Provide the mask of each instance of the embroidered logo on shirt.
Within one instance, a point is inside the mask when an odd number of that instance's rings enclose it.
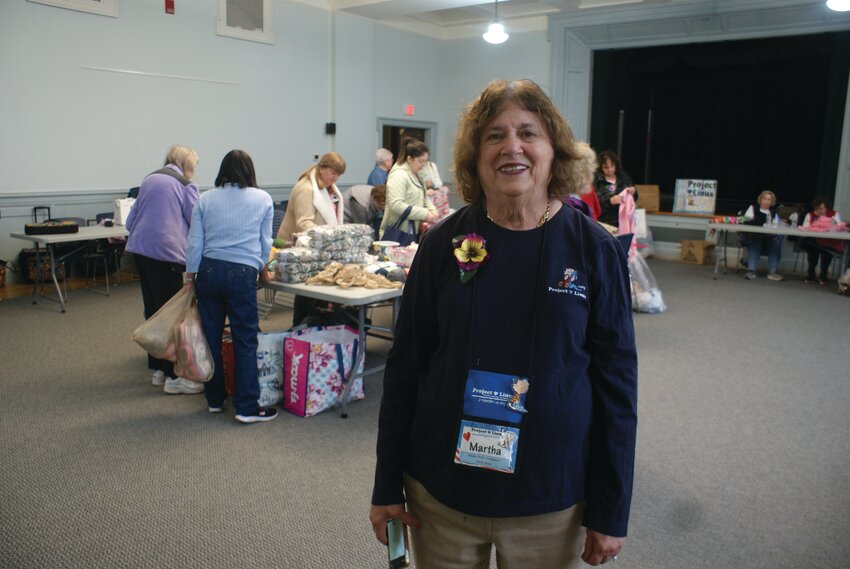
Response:
[[[579,297],[586,300],[587,298],[587,288],[586,284],[581,284],[584,280],[577,270],[568,267],[564,271],[563,278],[559,280],[556,287],[549,286],[549,291],[557,293],[566,294]]]

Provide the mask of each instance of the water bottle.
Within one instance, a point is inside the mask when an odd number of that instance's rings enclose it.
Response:
[[[790,221],[792,227],[794,228],[798,227],[798,221],[799,217],[797,212],[793,212],[789,217],[789,221]]]

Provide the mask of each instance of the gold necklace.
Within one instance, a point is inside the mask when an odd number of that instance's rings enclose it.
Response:
[[[546,209],[544,214],[536,226],[536,228],[542,227],[548,220],[550,214],[551,200],[547,200],[547,204]],[[487,219],[494,223],[499,224],[490,216],[489,212],[485,211],[485,216],[486,214]]]

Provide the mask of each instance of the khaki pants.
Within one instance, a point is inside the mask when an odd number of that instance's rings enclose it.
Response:
[[[418,482],[405,474],[405,489],[408,510],[421,522],[421,529],[411,531],[412,550],[417,569],[489,569],[491,549],[495,544],[498,569],[579,569],[583,564],[580,558],[585,541],[585,530],[580,526],[584,503],[579,503],[564,511],[533,516],[498,518],[469,516],[442,505]]]

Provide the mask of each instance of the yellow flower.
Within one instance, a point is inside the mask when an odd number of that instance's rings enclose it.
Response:
[[[489,256],[486,250],[484,238],[480,235],[472,233],[464,236],[458,236],[453,239],[454,251],[454,255],[456,259],[460,270],[461,282],[466,283],[472,278],[479,267]]]

